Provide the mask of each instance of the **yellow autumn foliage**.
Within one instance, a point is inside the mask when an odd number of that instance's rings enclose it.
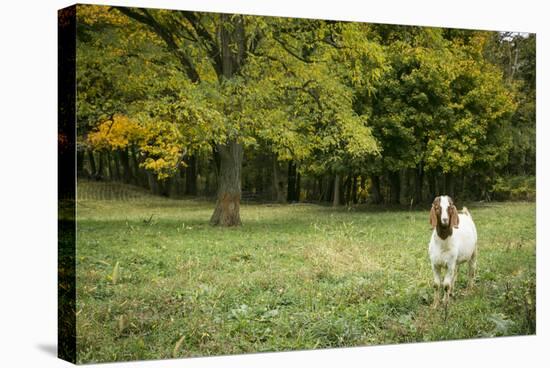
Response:
[[[176,126],[172,123],[160,121],[146,123],[144,130],[145,134],[140,149],[145,157],[142,167],[156,173],[159,179],[165,179],[171,176],[182,162],[184,151],[181,135]]]
[[[121,13],[116,11],[112,11],[112,8],[109,6],[101,6],[77,5],[77,15],[78,21],[86,24],[93,25],[98,23],[102,23],[122,26],[126,26],[131,23],[130,19]]]
[[[130,144],[139,144],[144,136],[144,130],[139,123],[131,119],[124,115],[116,114],[110,119],[108,119],[99,124],[96,130],[92,132],[88,135],[88,140],[91,146],[96,150],[107,149],[113,150],[126,148]]]
[[[134,144],[144,158],[140,166],[157,174],[159,179],[164,179],[170,176],[182,164],[182,158],[184,151],[181,134],[175,125],[169,122],[161,121],[148,121],[142,122],[121,114],[115,114],[113,117],[102,122],[88,136],[88,143],[95,150],[120,150]]]

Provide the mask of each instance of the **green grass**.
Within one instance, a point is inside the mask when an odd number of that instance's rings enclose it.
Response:
[[[381,344],[531,334],[535,333],[535,204],[521,202],[468,205],[478,226],[479,240],[478,278],[473,290],[466,290],[466,266],[460,272],[457,295],[453,301],[446,321],[443,311],[429,309],[432,298],[431,273],[427,250],[430,233],[427,211],[389,211],[365,208],[337,209],[314,205],[243,205],[241,209],[243,227],[226,229],[208,226],[214,203],[204,201],[163,199],[123,187],[106,188],[104,184],[79,182],[77,265],[77,340],[78,362],[100,362],[139,359],[150,359]]]

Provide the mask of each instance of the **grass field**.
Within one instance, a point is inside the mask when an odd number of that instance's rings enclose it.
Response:
[[[432,311],[432,276],[427,251],[430,233],[427,210],[388,210],[363,207],[335,209],[316,205],[243,205],[241,209],[243,227],[226,229],[210,227],[208,221],[213,209],[213,202],[163,199],[121,186],[79,182],[77,262],[77,339],[78,362],[100,362],[139,359],[150,359],[427,341],[529,334],[535,333],[535,203],[510,203],[467,204],[478,227],[479,241],[478,275],[474,289],[466,290],[466,266],[460,271],[457,292],[445,321],[442,309]]]

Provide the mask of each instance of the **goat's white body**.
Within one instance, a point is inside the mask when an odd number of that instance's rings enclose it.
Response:
[[[472,284],[475,275],[477,246],[477,231],[471,216],[467,210],[459,215],[459,227],[453,229],[452,234],[445,239],[439,237],[435,228],[429,244],[429,254],[432,266],[434,277],[434,285],[436,289],[436,295],[438,295],[438,289],[442,286],[447,290],[446,297],[448,301],[448,296],[452,291],[458,272],[458,266],[465,262],[469,263],[470,286]],[[442,273],[445,268],[445,274],[442,280]],[[437,304],[438,296],[435,302],[433,303]]]
[[[470,260],[476,249],[477,237],[477,233],[475,225],[471,217],[467,214],[461,213],[459,216],[459,227],[454,229],[452,235],[442,240],[437,234],[437,232],[434,228],[429,246],[429,253],[432,265],[444,266],[448,267],[451,263],[456,264],[460,264]]]

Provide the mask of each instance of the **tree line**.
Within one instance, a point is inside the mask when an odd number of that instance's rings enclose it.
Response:
[[[443,192],[462,199],[491,200],[495,186],[510,177],[535,176],[535,35],[527,34],[223,14],[81,5],[77,9],[77,166],[80,176],[101,180],[116,180],[149,188],[155,194],[170,196],[216,196],[216,205],[210,223],[225,226],[240,225],[239,205],[243,199],[285,202],[312,201],[339,204],[365,203],[414,205],[431,201],[435,195]]]

